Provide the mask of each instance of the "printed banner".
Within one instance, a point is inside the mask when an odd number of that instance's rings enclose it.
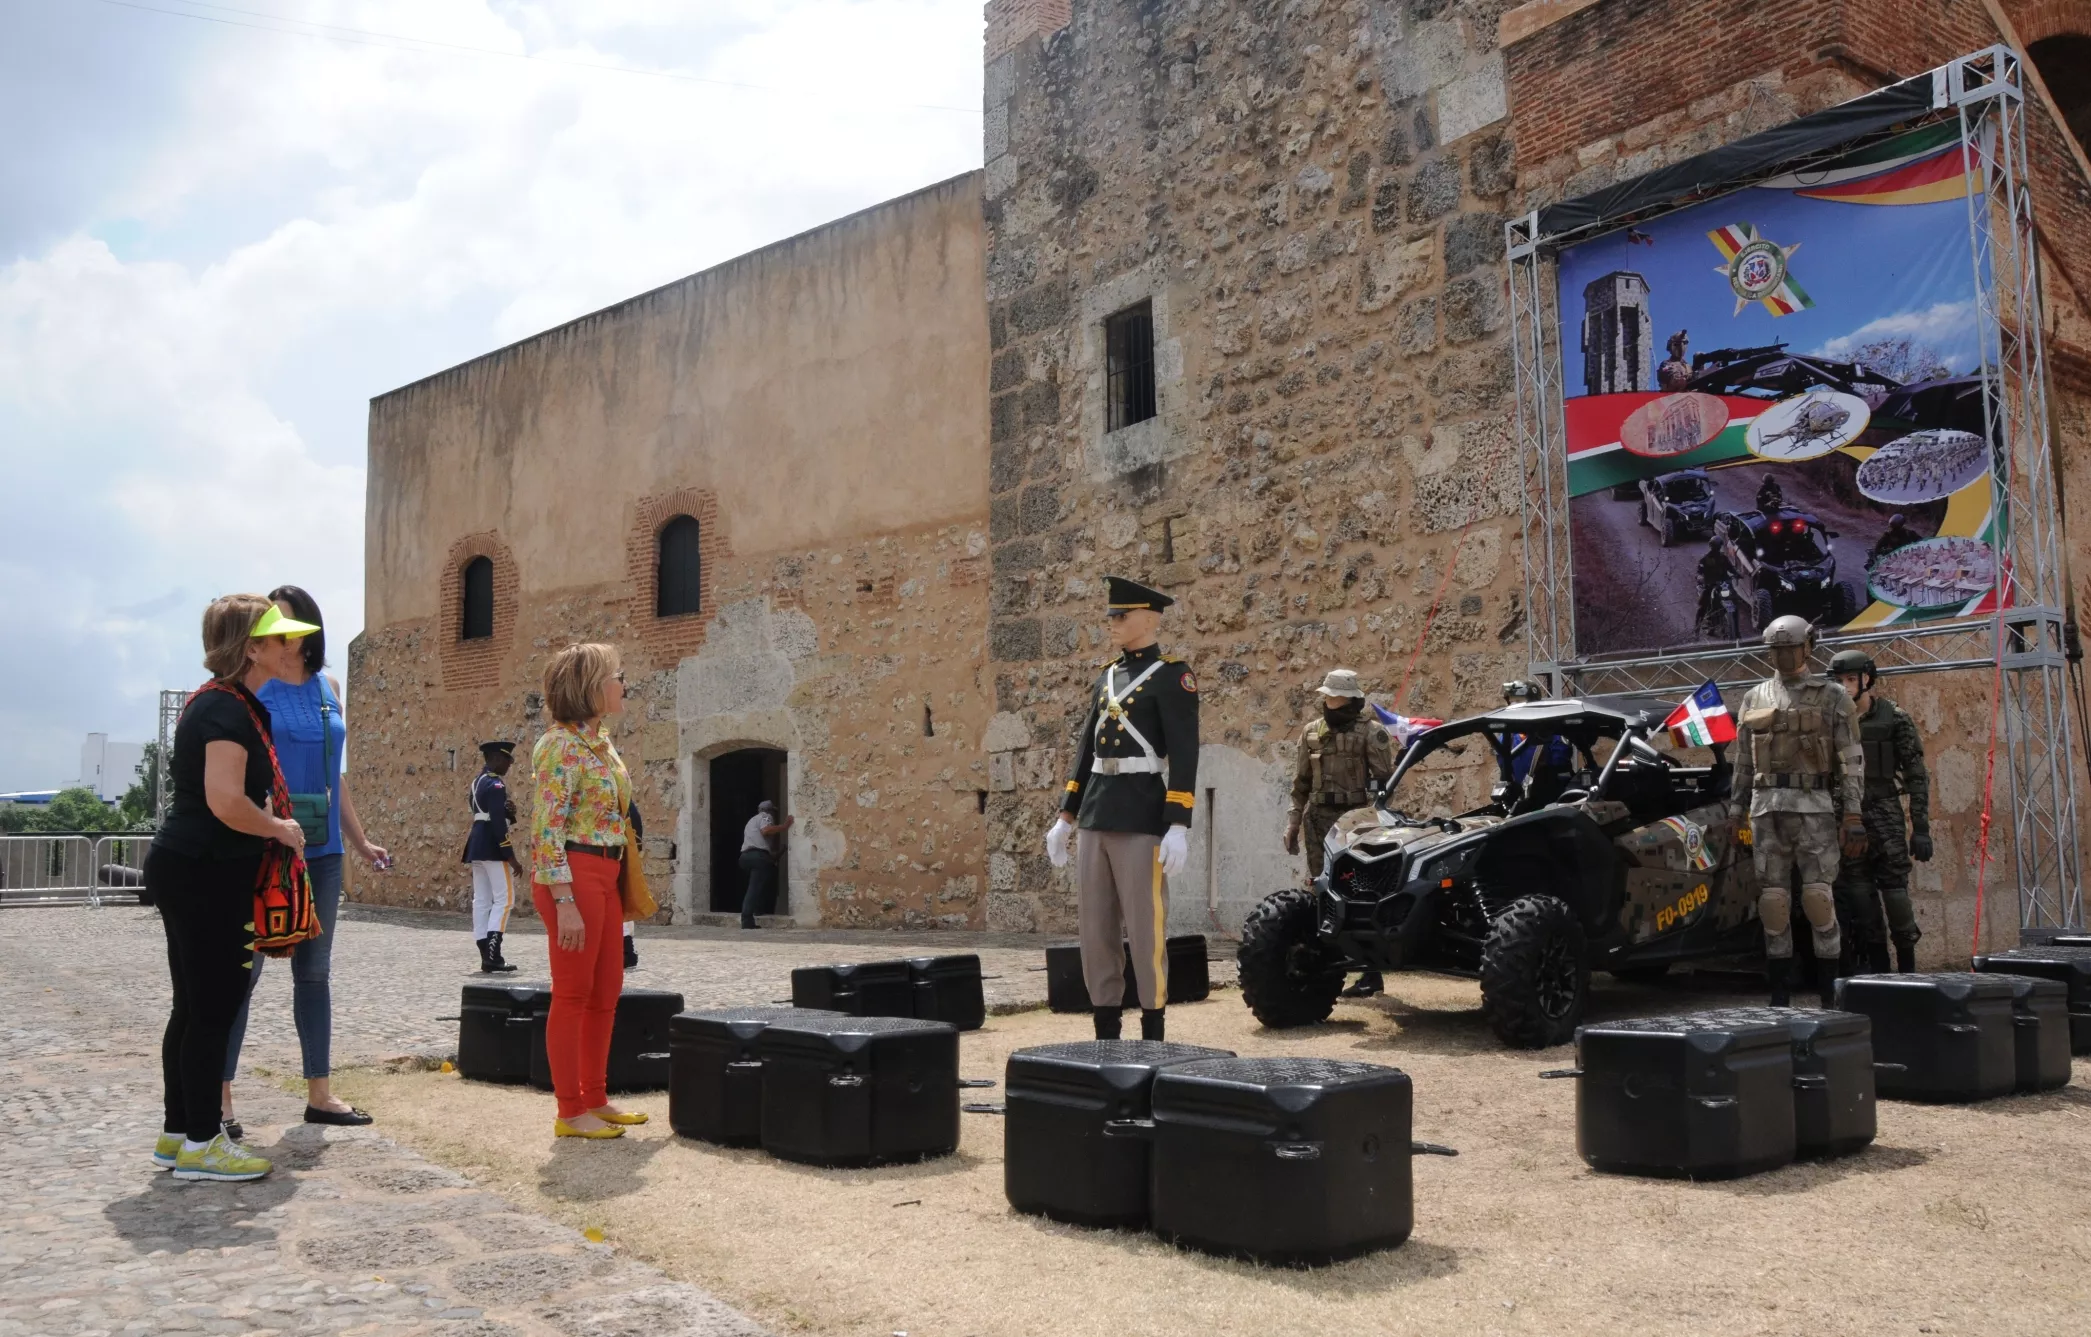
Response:
[[[1772,618],[1794,612],[1832,631],[1983,614],[2010,579],[1999,567],[1979,353],[1982,339],[1969,230],[1968,180],[1956,124],[1914,131],[1803,174],[1790,175],[1563,250],[1558,269],[1578,655],[1642,652],[1754,638]]]

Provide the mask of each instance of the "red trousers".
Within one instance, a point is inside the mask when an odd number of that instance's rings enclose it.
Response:
[[[547,1054],[560,1118],[569,1119],[607,1104],[606,1075],[614,1020],[623,980],[623,907],[618,887],[620,860],[569,849],[568,862],[574,878],[570,886],[585,928],[582,948],[570,952],[560,947],[557,911],[549,884],[533,883],[533,902],[548,934],[553,996],[546,1027]]]

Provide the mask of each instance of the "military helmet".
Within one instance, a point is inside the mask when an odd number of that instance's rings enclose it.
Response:
[[[1762,638],[1765,645],[1773,648],[1794,646],[1812,647],[1816,634],[1814,626],[1805,619],[1793,614],[1776,617],[1765,627]]]
[[[1867,653],[1858,649],[1845,649],[1836,653],[1830,661],[1829,671],[1832,676],[1841,676],[1847,674],[1860,674],[1869,678],[1877,674],[1877,664]]]

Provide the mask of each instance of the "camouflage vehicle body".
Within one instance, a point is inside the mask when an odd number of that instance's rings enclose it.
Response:
[[[1326,1016],[1345,972],[1354,969],[1427,970],[1480,977],[1486,1013],[1505,1042],[1520,1045],[1562,1043],[1574,1032],[1592,968],[1630,977],[1658,975],[1674,962],[1746,953],[1759,946],[1757,876],[1730,809],[1726,766],[1684,767],[1648,742],[1669,705],[1628,699],[1528,702],[1442,726],[1417,738],[1376,803],[1344,814],[1327,837],[1325,872],[1311,892],[1278,892],[1250,914],[1241,949],[1245,998],[1268,1025],[1301,1024]],[[1415,767],[1445,748],[1480,744],[1494,754],[1498,776],[1488,804],[1456,816],[1402,812],[1402,781]],[[1521,767],[1521,748],[1548,739],[1565,766],[1540,757]]]

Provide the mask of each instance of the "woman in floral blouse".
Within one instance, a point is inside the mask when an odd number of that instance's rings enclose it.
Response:
[[[557,1104],[555,1137],[621,1137],[624,1126],[645,1123],[647,1115],[621,1111],[607,1101],[606,1073],[615,1013],[623,982],[622,919],[619,875],[627,841],[631,788],[628,773],[609,736],[605,718],[624,709],[624,682],[615,648],[599,642],[571,645],[553,657],[544,679],[544,700],[555,722],[537,741],[532,756],[535,794],[531,846],[533,900],[540,918],[550,926],[552,994],[545,1041]]]

